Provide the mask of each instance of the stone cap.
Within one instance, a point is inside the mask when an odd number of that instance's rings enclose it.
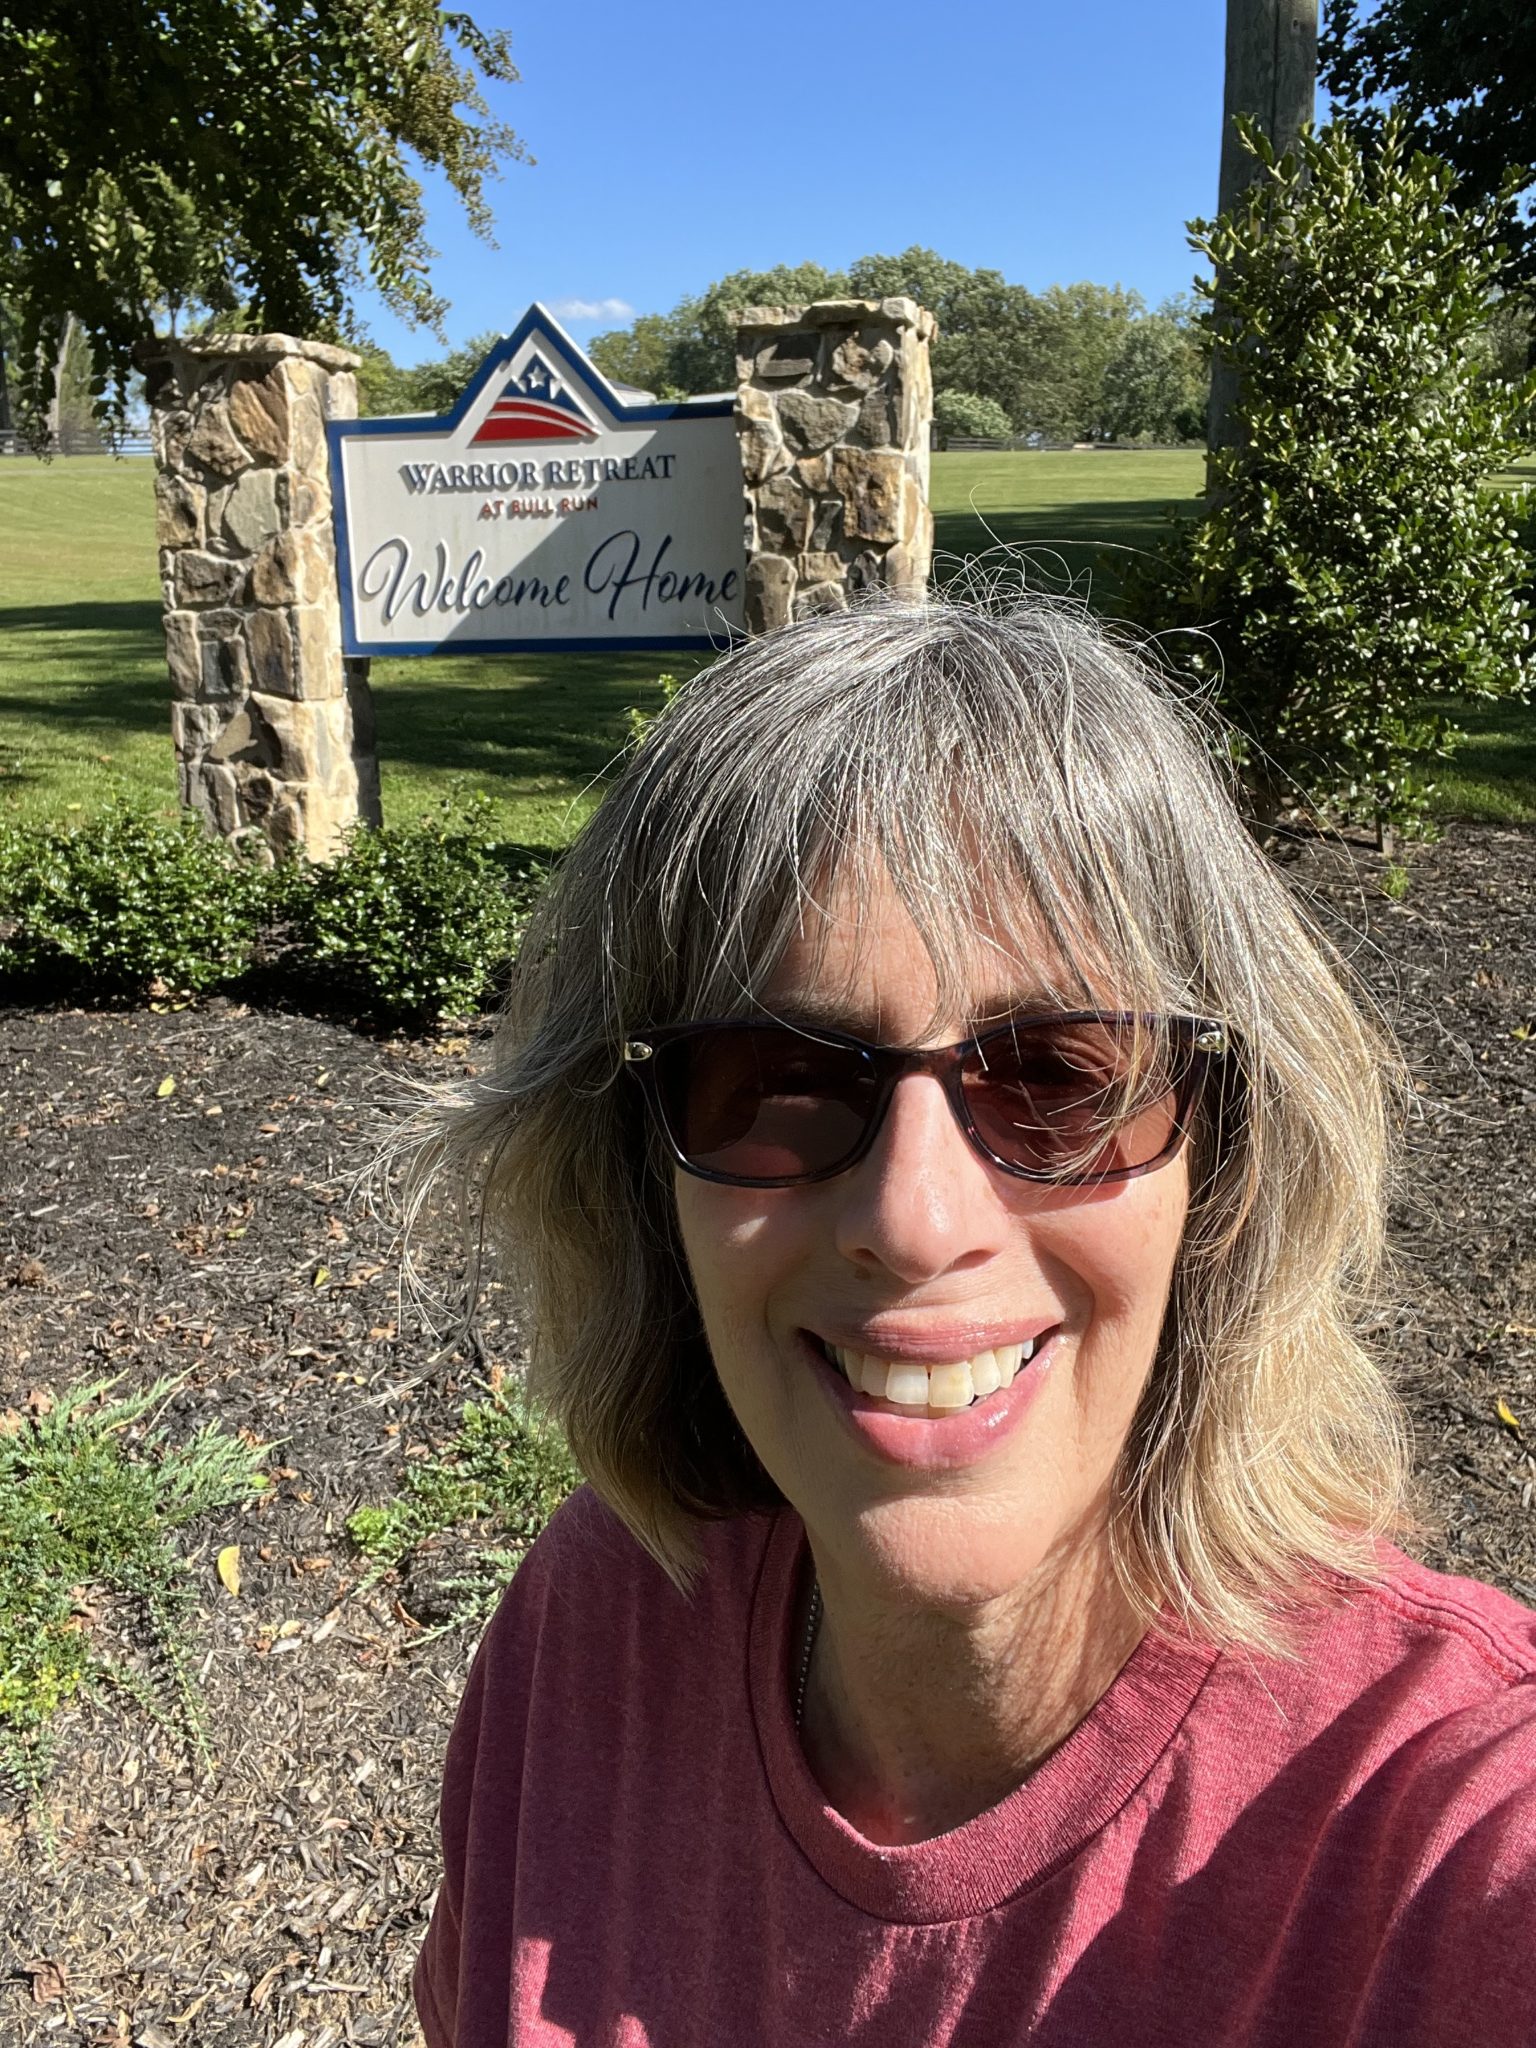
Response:
[[[814,302],[796,307],[747,307],[736,314],[737,328],[763,331],[812,328],[856,324],[878,317],[897,327],[914,327],[921,339],[931,340],[937,332],[936,316],[907,296],[893,296],[880,299],[838,299]]]
[[[236,333],[188,337],[158,337],[138,344],[133,352],[140,367],[169,360],[180,354],[206,359],[231,358],[267,364],[294,357],[307,359],[330,371],[355,370],[363,359],[356,353],[342,347],[276,333],[256,335]]]

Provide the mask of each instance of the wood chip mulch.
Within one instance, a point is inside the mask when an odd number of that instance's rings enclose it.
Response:
[[[401,1295],[393,1226],[359,1201],[355,1185],[411,1084],[469,1070],[484,1027],[380,1041],[333,1021],[214,1003],[181,1010],[0,1009],[0,1128],[7,1195],[0,1218],[0,1409],[116,1373],[124,1391],[186,1372],[163,1418],[178,1441],[212,1418],[277,1447],[265,1496],[183,1533],[201,1595],[192,1641],[217,1768],[205,1778],[180,1742],[119,1700],[67,1710],[47,1806],[53,1849],[15,1805],[0,1800],[0,2042],[105,2048],[416,2048],[408,1980],[437,1882],[436,1800],[442,1752],[474,1643],[468,1628],[426,1640],[431,1588],[388,1582],[359,1597],[363,1568],[342,1528],[354,1508],[393,1497],[404,1469],[452,1440],[462,1404],[522,1359],[516,1324],[493,1289],[474,1345],[432,1364],[434,1341]],[[1406,1045],[1418,1088],[1408,1185],[1393,1210],[1404,1301],[1382,1327],[1413,1407],[1430,1562],[1491,1580],[1536,1605],[1536,830],[1461,826],[1412,856],[1406,900],[1387,900],[1380,857],[1361,847],[1308,843],[1288,874],[1340,937]],[[429,1278],[451,1302],[463,1270],[445,1235]],[[231,1541],[241,1546],[240,1596],[220,1587],[213,1559]]]

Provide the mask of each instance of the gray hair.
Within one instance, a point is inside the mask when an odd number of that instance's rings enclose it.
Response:
[[[417,1197],[445,1174],[479,1213],[526,1289],[532,1318],[529,1390],[557,1417],[591,1483],[681,1587],[698,1561],[693,1519],[769,1509],[781,1500],[730,1412],[709,1357],[677,1237],[671,1172],[620,1061],[620,1042],[648,1025],[749,1013],[811,901],[887,872],[933,960],[940,1009],[965,1006],[978,941],[1038,965],[1043,930],[1066,1003],[1112,988],[1115,1007],[1221,1017],[1235,1043],[1235,1082],[1194,1140],[1191,1204],[1158,1356],[1116,1472],[1111,1532],[1119,1581],[1147,1620],[1166,1607],[1208,1639],[1274,1647],[1277,1615],[1336,1576],[1370,1575],[1379,1537],[1405,1526],[1406,1434],[1396,1396],[1356,1333],[1382,1258],[1391,1047],[1346,994],[1344,971],[1246,831],[1214,767],[1201,718],[1143,657],[1077,611],[1033,600],[1011,611],[885,602],[805,621],[732,650],[689,683],[653,723],[555,874],[526,933],[488,1074],[431,1114],[414,1170]]]

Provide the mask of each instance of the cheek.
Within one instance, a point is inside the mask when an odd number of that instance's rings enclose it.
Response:
[[[775,1283],[796,1262],[796,1233],[793,1227],[793,1205],[762,1191],[719,1186],[679,1172],[674,1178],[678,1231],[701,1312],[712,1337],[727,1324],[733,1328],[759,1323]]]
[[[1150,1339],[1160,1327],[1187,1213],[1187,1175],[1175,1166],[1164,1183],[1157,1174],[1121,1186],[1112,1196],[1059,1212],[1040,1231],[1042,1258],[1056,1267],[1062,1289],[1074,1298],[1087,1337],[1116,1330]]]

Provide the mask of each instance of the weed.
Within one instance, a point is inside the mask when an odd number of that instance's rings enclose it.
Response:
[[[499,1540],[493,1546],[466,1548],[463,1575],[443,1582],[443,1591],[456,1595],[451,1618],[430,1634],[486,1617],[538,1533],[581,1478],[558,1428],[494,1386],[487,1404],[465,1403],[460,1431],[437,1462],[408,1468],[400,1494],[389,1505],[359,1509],[345,1523],[350,1538],[373,1565],[359,1589],[365,1591],[435,1534],[467,1525],[487,1524]]]
[[[65,1395],[43,1413],[0,1415],[0,1554],[7,1562],[0,1584],[0,1774],[29,1804],[44,1787],[53,1759],[52,1718],[70,1698],[111,1684],[126,1692],[163,1726],[180,1729],[210,1766],[205,1724],[190,1668],[183,1624],[194,1601],[185,1564],[166,1536],[208,1510],[245,1501],[266,1484],[256,1467],[271,1445],[250,1446],[211,1423],[180,1447],[142,1419],[181,1382],[163,1378],[147,1390],[111,1403],[106,1397],[118,1382],[107,1379]],[[98,1590],[125,1595],[142,1626],[157,1673],[150,1679],[91,1648],[91,1594]]]
[[[1391,902],[1402,902],[1408,896],[1410,887],[1410,875],[1406,866],[1396,863],[1388,863],[1384,868],[1381,879],[1382,894]]]

